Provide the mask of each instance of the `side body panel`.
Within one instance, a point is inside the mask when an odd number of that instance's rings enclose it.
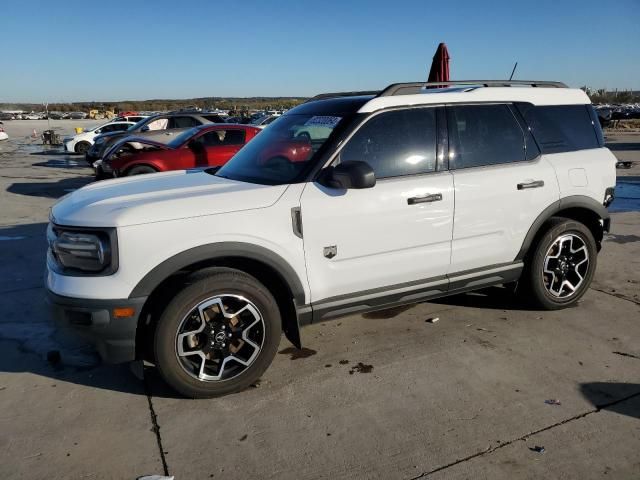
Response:
[[[446,275],[449,267],[450,245],[453,220],[453,181],[450,172],[383,179],[372,188],[359,190],[346,190],[330,189],[316,183],[308,183],[302,195],[301,203],[306,261],[313,302],[336,296]],[[440,193],[443,200],[430,203],[409,204],[408,198]]]
[[[603,202],[605,195],[605,190],[616,185],[616,174],[615,165],[617,161],[615,156],[606,148],[594,149],[544,155],[545,158],[554,169],[558,180],[560,196],[562,198],[575,195],[589,196],[599,203]]]
[[[513,261],[520,249],[530,227],[540,213],[559,199],[558,184],[554,170],[544,157],[528,162],[518,162],[457,170],[453,172],[456,202],[455,209],[455,223],[453,233],[451,267],[452,272],[464,271]],[[518,189],[518,185],[537,181],[545,182],[542,187]]]

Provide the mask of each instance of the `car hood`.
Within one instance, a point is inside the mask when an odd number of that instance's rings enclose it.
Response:
[[[226,179],[209,174],[201,170],[185,170],[135,176],[98,182],[86,186],[62,198],[52,208],[52,221],[58,225],[97,227],[119,227],[225,213],[243,210],[265,208],[274,204],[286,189],[287,185],[273,186],[254,184]]]
[[[145,148],[142,146],[153,147],[164,150],[169,150],[172,148],[167,145],[161,142],[142,137],[136,136],[127,136],[115,141],[105,152],[103,155],[103,161],[109,160],[111,156],[116,152],[124,145],[128,143],[133,143],[140,144],[140,148]]]

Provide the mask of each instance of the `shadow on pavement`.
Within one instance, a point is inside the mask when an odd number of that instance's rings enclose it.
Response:
[[[630,383],[604,382],[592,382],[590,383],[584,383],[580,385],[581,392],[596,408],[614,412],[624,415],[640,419],[640,401],[626,401],[622,399],[640,398],[640,384]],[[640,367],[640,360],[638,362]]]
[[[471,292],[430,300],[429,303],[432,303],[455,306],[461,306],[477,308],[504,310],[521,310],[532,311],[532,309],[508,287],[500,286],[495,286]]]
[[[50,150],[45,150],[37,152],[30,152],[29,155],[44,156],[75,156],[78,158],[82,158],[80,155],[71,153],[72,152],[67,152],[63,150],[57,150],[48,149]]]
[[[59,198],[92,182],[93,177],[78,177],[76,178],[67,178],[54,182],[35,182],[13,183],[7,189],[8,192],[20,195],[32,196],[50,198]]]
[[[55,168],[68,169],[87,169],[91,168],[82,157],[73,158],[73,159],[66,156],[64,158],[56,159],[51,159],[41,162],[33,163],[32,166],[41,167]]]

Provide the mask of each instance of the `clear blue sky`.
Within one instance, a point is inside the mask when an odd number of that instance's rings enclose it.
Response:
[[[573,86],[587,85],[598,88],[640,89],[640,0],[593,1],[454,1],[403,0],[371,1],[330,0],[138,1],[96,0],[71,1],[5,0],[0,8],[0,102],[84,101],[217,96],[306,96],[325,91],[375,89],[394,82],[424,80],[438,42],[446,41],[451,57],[451,78],[507,78],[516,59],[519,63],[515,78],[561,80]]]

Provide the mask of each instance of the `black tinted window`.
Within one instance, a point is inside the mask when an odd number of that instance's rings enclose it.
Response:
[[[464,168],[521,161],[525,159],[524,136],[508,105],[475,105],[473,106],[459,106],[447,107],[447,113],[450,142],[450,159],[453,168]]]
[[[216,123],[225,123],[225,120],[221,117],[218,115],[203,115],[203,117],[211,122]]]
[[[557,153],[599,147],[598,138],[587,105],[534,106],[530,105],[518,105],[543,153]]]
[[[244,144],[245,138],[245,132],[242,130],[226,130],[224,132],[223,145],[240,145]]]
[[[113,126],[113,130],[116,131],[123,131],[127,130],[130,126],[129,124],[117,124]]]
[[[349,141],[340,154],[340,161],[366,161],[374,170],[377,178],[381,178],[415,174],[433,172],[436,164],[436,123],[435,108],[421,108],[383,113],[374,117],[359,129]]]
[[[169,129],[170,128],[188,128],[196,126],[200,124],[197,120],[191,117],[172,117]]]

